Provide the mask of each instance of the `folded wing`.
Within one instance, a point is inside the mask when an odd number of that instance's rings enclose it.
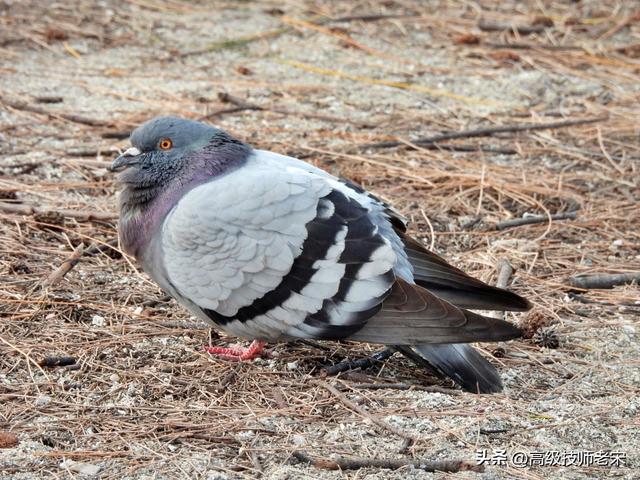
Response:
[[[386,344],[412,345],[473,342],[482,341],[501,341],[515,338],[521,335],[521,331],[510,323],[481,315],[459,308],[436,296],[424,288],[398,279],[394,284],[391,293],[385,300],[379,313],[368,321],[366,326],[350,337],[355,340]]]
[[[166,220],[163,230],[162,248],[164,265],[168,279],[185,306],[231,333],[244,337],[270,340],[290,338],[344,338],[358,330],[380,309],[394,282],[393,268],[396,262],[396,255],[390,242],[381,234],[370,213],[346,188],[330,177],[282,165],[276,169],[270,163],[256,163],[196,188],[185,196]]]

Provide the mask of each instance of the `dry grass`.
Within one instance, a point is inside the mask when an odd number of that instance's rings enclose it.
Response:
[[[472,459],[476,449],[573,450],[622,449],[629,456],[624,469],[489,467],[491,478],[589,478],[612,475],[631,479],[638,468],[638,353],[636,331],[640,308],[637,284],[584,292],[571,301],[569,277],[583,272],[640,272],[640,159],[638,89],[640,30],[629,3],[609,8],[598,2],[501,2],[455,3],[432,6],[409,2],[288,3],[285,8],[268,2],[216,4],[170,0],[131,0],[44,6],[41,2],[0,3],[0,214],[0,430],[17,435],[21,443],[15,450],[0,450],[0,475],[4,478],[67,478],[78,474],[70,460],[101,466],[100,478],[378,478],[432,478],[429,473],[368,470],[357,473],[327,472],[289,462],[294,449],[321,456],[333,453],[369,457]],[[496,357],[507,387],[503,395],[481,396],[420,390],[426,385],[450,386],[394,356],[380,368],[328,381],[344,395],[343,401],[316,381],[322,366],[374,350],[374,346],[340,343],[273,345],[273,358],[239,365],[215,359],[201,351],[202,344],[229,342],[192,320],[176,303],[159,300],[163,294],[113,245],[116,184],[103,168],[125,141],[109,138],[158,113],[204,117],[262,148],[292,154],[356,181],[393,203],[411,220],[415,235],[454,263],[486,281],[495,282],[497,262],[506,258],[516,269],[510,286],[535,303],[533,314],[508,317],[527,325],[533,338],[501,345]],[[608,120],[575,127],[446,141],[446,145],[477,150],[465,153],[414,144],[419,137],[480,127],[603,116]],[[496,223],[528,213],[548,215],[577,210],[577,218],[495,231]],[[479,29],[479,22],[552,26],[534,34]],[[41,286],[83,243],[84,253],[62,280]],[[541,348],[533,331],[552,326],[561,343],[557,349]],[[49,356],[72,356],[75,366],[42,367],[41,361]],[[416,384],[414,390],[363,388],[363,383]],[[367,150],[360,145],[398,139],[405,147]],[[242,109],[224,102],[223,91],[260,108]],[[403,14],[392,18],[347,19],[364,14]],[[15,213],[16,204],[41,207],[27,214]],[[480,148],[514,149],[514,154],[497,154]],[[416,441],[403,444],[402,432]],[[485,433],[498,425],[503,433]]]

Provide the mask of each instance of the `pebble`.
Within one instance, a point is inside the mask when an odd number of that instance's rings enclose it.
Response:
[[[292,441],[294,445],[299,446],[303,446],[307,444],[306,440],[304,436],[299,434],[294,434],[292,438]]]
[[[226,475],[218,472],[214,472],[208,474],[207,480],[227,480],[230,478]]]
[[[236,437],[241,440],[249,440],[255,437],[256,433],[252,430],[243,430],[245,431],[241,431],[236,434]]]
[[[35,406],[38,408],[42,408],[46,406],[52,401],[52,397],[51,397],[47,395],[40,395],[35,401]]]
[[[93,326],[103,327],[105,324],[105,318],[99,315],[94,315],[91,322]]]
[[[61,462],[59,466],[61,469],[70,470],[84,475],[93,476],[97,475],[100,471],[101,467],[97,465],[70,460],[66,460]]]
[[[626,333],[632,335],[636,333],[636,329],[635,326],[628,324],[626,324],[622,326],[622,330]]]

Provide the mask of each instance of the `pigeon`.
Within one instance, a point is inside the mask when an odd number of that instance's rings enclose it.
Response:
[[[468,343],[505,341],[521,336],[521,330],[509,322],[482,315],[471,310],[527,311],[530,302],[515,293],[489,285],[471,277],[426,248],[407,233],[407,221],[394,207],[355,184],[298,159],[254,148],[222,130],[201,122],[163,115],[145,122],[131,133],[131,146],[114,160],[110,168],[123,186],[119,196],[119,244],[165,292],[196,316],[228,334],[252,341],[248,348],[209,347],[208,351],[228,359],[249,360],[259,355],[266,342],[306,340],[349,340],[389,345],[431,367],[472,393],[491,393],[503,390],[498,371]]]

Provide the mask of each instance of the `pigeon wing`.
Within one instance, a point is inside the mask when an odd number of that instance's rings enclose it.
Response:
[[[461,270],[453,266],[436,254],[428,250],[417,241],[401,233],[400,237],[404,244],[404,249],[413,268],[415,283],[427,289],[438,297],[444,299],[458,307],[474,309],[513,311],[525,311],[531,308],[528,301],[517,294],[510,291],[489,285],[468,275]]]
[[[393,267],[397,258],[391,243],[381,235],[367,208],[360,203],[352,192],[329,176],[281,164],[277,167],[254,157],[246,166],[194,189],[183,197],[165,221],[162,231],[162,256],[165,275],[179,301],[203,318],[238,336],[271,340],[287,338],[343,338],[361,328],[367,320],[379,310],[394,281]]]
[[[442,299],[437,297],[423,287],[397,279],[378,314],[371,318],[364,328],[355,333],[350,339],[374,343],[406,345],[417,345],[474,342],[483,341],[503,341],[521,336],[521,330],[508,322],[483,316],[467,310],[461,309]]]

